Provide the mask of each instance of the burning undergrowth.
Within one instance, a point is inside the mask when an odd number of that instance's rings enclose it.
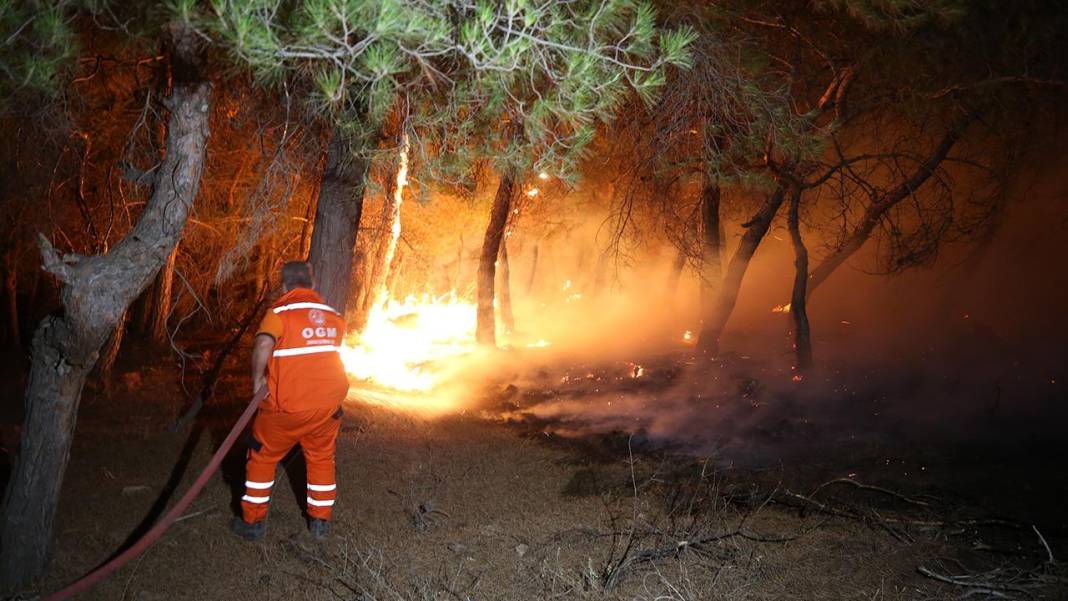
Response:
[[[902,445],[1004,439],[1007,424],[1022,418],[1020,398],[999,381],[948,379],[943,365],[930,363],[923,369],[885,353],[868,358],[827,358],[825,364],[799,377],[786,358],[726,353],[711,361],[697,355],[685,321],[649,318],[632,299],[586,301],[565,284],[555,304],[543,303],[523,317],[523,331],[503,331],[497,348],[475,343],[475,304],[453,293],[390,300],[375,308],[364,331],[350,339],[342,355],[355,384],[350,398],[430,417],[470,411],[547,436],[568,440],[624,436],[639,446],[710,456],[737,466],[812,462],[847,454],[884,456]],[[775,345],[770,339],[754,345]]]

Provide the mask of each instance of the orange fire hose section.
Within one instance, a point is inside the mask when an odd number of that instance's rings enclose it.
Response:
[[[188,507],[217,470],[222,461],[250,420],[261,402],[266,397],[268,386],[263,386],[254,396],[249,404],[210,461],[191,487],[173,507],[144,535],[134,544],[120,554],[74,583],[46,598],[46,601],[56,601],[66,599],[85,591],[139,555],[158,540],[161,536]]]

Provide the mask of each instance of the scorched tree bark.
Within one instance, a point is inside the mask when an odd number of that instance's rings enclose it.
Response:
[[[167,45],[174,76],[174,88],[166,103],[169,110],[165,155],[155,174],[153,191],[138,222],[123,240],[106,254],[86,257],[68,255],[60,256],[44,236],[38,237],[45,269],[62,283],[63,313],[44,318],[34,334],[31,350],[31,366],[25,400],[26,410],[19,456],[4,499],[2,532],[3,548],[0,554],[0,585],[6,592],[23,588],[44,574],[51,553],[55,514],[69,455],[83,383],[97,360],[100,349],[132,301],[145,290],[177,244],[198,189],[205,156],[209,124],[210,86],[200,78],[200,51],[195,33],[180,25],[167,26]]]
[[[810,327],[806,304],[808,277],[808,252],[801,235],[799,215],[802,190],[797,185],[790,188],[790,204],[788,214],[788,226],[795,255],[795,276],[793,284],[790,308],[790,314],[794,324],[794,345],[796,362],[795,369],[798,375],[803,374],[812,367],[812,349]]]
[[[370,162],[362,153],[354,153],[345,132],[335,131],[330,139],[316,207],[315,220],[308,260],[314,271],[318,290],[326,303],[345,315],[349,299],[354,249],[362,211],[366,178]]]
[[[494,200],[481,251],[477,279],[477,297],[476,340],[481,344],[496,345],[494,301],[496,266],[515,191],[515,174],[507,171],[501,178]]]
[[[779,186],[766,200],[758,212],[744,226],[746,230],[742,237],[738,247],[732,256],[710,315],[703,323],[697,346],[698,350],[708,356],[713,357],[718,354],[720,338],[735,306],[742,282],[751,260],[761,242],[764,238],[785,198],[784,186]]]

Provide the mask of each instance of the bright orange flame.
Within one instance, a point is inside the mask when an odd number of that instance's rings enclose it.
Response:
[[[772,308],[770,312],[777,313],[789,313],[791,310],[791,303],[785,303],[787,304],[778,305]]]
[[[347,372],[356,378],[390,390],[391,394],[359,394],[377,403],[388,397],[388,403],[430,413],[439,413],[455,408],[456,399],[440,389],[463,367],[460,358],[479,351],[474,338],[476,314],[475,305],[451,293],[443,297],[410,296],[401,303],[393,299],[373,309],[363,332],[349,337],[340,354]]]

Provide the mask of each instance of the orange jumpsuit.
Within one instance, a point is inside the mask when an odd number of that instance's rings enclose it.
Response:
[[[257,333],[274,337],[275,346],[267,368],[269,395],[263,402],[252,426],[252,442],[246,467],[246,492],[241,501],[244,522],[255,523],[266,518],[278,463],[297,443],[301,445],[307,467],[307,513],[312,518],[330,520],[336,497],[335,462],[336,441],[340,426],[341,404],[347,394],[349,383],[338,353],[345,327],[343,318],[311,289],[297,288],[283,295],[267,313]]]

